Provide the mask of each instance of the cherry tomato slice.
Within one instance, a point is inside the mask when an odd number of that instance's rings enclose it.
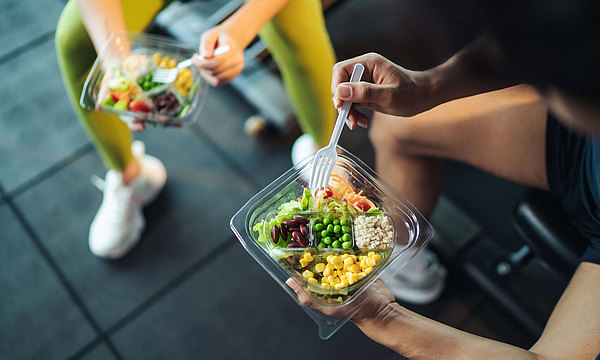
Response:
[[[142,100],[134,100],[130,102],[129,106],[130,110],[140,112],[148,112],[151,110],[150,109],[146,103]]]

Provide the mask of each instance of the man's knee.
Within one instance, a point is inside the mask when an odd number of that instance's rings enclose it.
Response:
[[[411,124],[410,120],[402,118],[386,118],[379,116],[375,116],[369,129],[369,139],[376,152],[393,152],[405,155],[415,155],[420,147],[418,139],[415,135],[415,129]]]

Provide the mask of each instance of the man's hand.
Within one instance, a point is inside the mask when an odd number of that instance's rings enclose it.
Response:
[[[339,109],[344,101],[350,101],[354,103],[351,109],[347,124],[352,130],[357,125],[365,128],[370,124],[367,116],[357,111],[356,107],[363,107],[387,114],[406,117],[415,115],[431,107],[427,101],[430,90],[429,80],[425,73],[407,70],[397,65],[378,54],[371,53],[337,63],[333,68],[332,84],[331,89],[335,107]],[[361,82],[348,83],[354,64],[359,62],[366,67]]]
[[[352,302],[355,304],[365,303],[349,320],[360,326],[370,323],[379,323],[385,316],[387,306],[397,301],[381,279],[377,279],[356,299]],[[342,318],[346,318],[357,308],[351,305],[347,307],[332,308],[320,305],[316,303],[302,290],[300,286],[294,279],[290,278],[285,282],[297,293],[299,302],[304,306],[318,310],[327,315]]]

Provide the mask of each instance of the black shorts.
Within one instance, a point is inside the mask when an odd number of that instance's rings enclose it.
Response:
[[[584,237],[590,239],[589,245],[580,260],[600,264],[600,139],[576,133],[566,128],[549,114],[547,122],[546,145],[546,156],[547,174],[550,191],[554,196],[561,200],[571,221],[578,229]]]

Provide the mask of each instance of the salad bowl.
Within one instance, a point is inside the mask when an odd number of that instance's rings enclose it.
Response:
[[[306,294],[314,306],[301,306],[319,326],[319,336],[324,339],[329,338],[355,313],[369,300],[367,289],[378,278],[387,281],[399,271],[424,248],[433,234],[432,227],[416,208],[359,159],[341,147],[337,146],[338,156],[327,188],[311,194],[309,181],[314,157],[308,157],[296,167],[290,169],[253,197],[231,218],[230,225],[243,247],[284,290],[297,302],[297,295],[285,282],[292,278]],[[342,316],[336,317],[327,315],[315,309],[325,307]]]

